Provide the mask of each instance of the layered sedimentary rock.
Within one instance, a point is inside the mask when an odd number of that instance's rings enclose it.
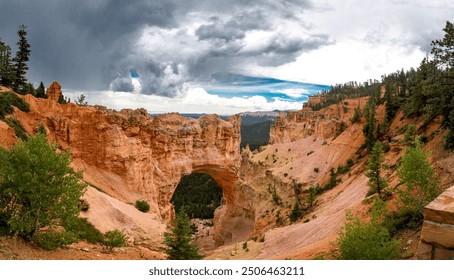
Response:
[[[186,118],[176,114],[167,114],[151,118],[144,109],[115,111],[100,107],[81,107],[74,104],[58,104],[55,100],[59,88],[58,84],[52,86],[48,93],[53,99],[38,99],[28,95],[24,98],[30,105],[31,112],[27,113],[16,110],[15,114],[28,132],[33,134],[41,124],[45,125],[50,140],[55,141],[62,150],[69,149],[74,159],[74,165],[77,169],[84,170],[84,178],[94,186],[119,201],[126,203],[133,203],[138,200],[146,200],[151,206],[150,213],[155,215],[163,224],[171,222],[174,212],[170,200],[182,176],[195,172],[203,172],[212,176],[223,189],[225,203],[216,213],[216,238],[219,243],[241,240],[247,237],[247,229],[253,229],[254,218],[250,206],[241,190],[242,184],[237,171],[241,160],[239,148],[241,117],[232,115],[226,122],[215,115],[204,116],[198,119]],[[89,200],[96,193],[90,192]],[[235,232],[238,227],[246,230]]]
[[[288,143],[296,141],[312,135],[318,138],[327,139],[336,135],[339,134],[342,127],[341,123],[347,121],[353,116],[355,108],[363,108],[367,101],[367,97],[365,98],[349,99],[340,104],[333,105],[320,111],[313,111],[307,107],[302,110],[285,113],[281,113],[272,126],[271,124],[270,135],[270,144],[277,144]]]
[[[438,197],[424,208],[424,221],[421,234],[421,242],[418,249],[418,253],[417,257],[420,259],[454,259],[454,186],[444,191],[439,197]]]

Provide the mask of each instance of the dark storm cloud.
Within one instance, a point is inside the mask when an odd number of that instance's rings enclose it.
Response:
[[[243,12],[230,18],[227,22],[225,22],[217,17],[210,18],[210,23],[201,25],[196,31],[196,34],[199,40],[214,39],[221,39],[227,41],[235,40],[244,38],[247,31],[254,30],[265,30],[269,28],[268,22],[263,10],[255,10],[251,12]]]
[[[157,94],[171,97],[177,95],[185,82],[208,77],[215,72],[229,71],[242,65],[280,65],[294,60],[304,51],[315,49],[329,43],[328,35],[314,34],[305,39],[283,33],[275,29],[281,20],[294,20],[304,24],[303,20],[297,16],[297,12],[311,8],[310,2],[298,0],[288,1],[266,1],[254,2],[239,0],[229,1],[217,0],[197,1],[193,0],[157,1],[139,0],[133,2],[118,0],[78,1],[50,0],[37,0],[33,1],[19,0],[0,0],[0,36],[13,47],[17,39],[15,33],[19,24],[26,24],[32,49],[29,77],[35,84],[42,80],[47,84],[57,79],[65,88],[81,90],[98,90],[133,91],[129,70],[134,68],[139,72],[143,94]],[[274,33],[274,37],[256,51],[245,51],[247,33],[251,31],[266,31]],[[139,49],[137,43],[147,28],[154,28],[155,36],[159,35],[165,46],[153,46],[154,40],[147,48]],[[169,39],[167,32],[174,29],[181,30],[181,34],[175,35]],[[195,18],[198,23],[191,32],[187,29],[192,23]],[[187,34],[195,34],[194,39]]]
[[[115,79],[110,83],[110,89],[113,91],[132,92],[134,89],[134,87],[132,83],[132,79],[130,78],[123,77],[119,77]]]
[[[32,47],[29,76],[35,83],[42,79],[48,84],[53,80],[59,80],[66,88],[79,89],[107,89],[119,70],[124,72],[124,69],[118,69],[117,61],[129,51],[133,42],[140,36],[141,28],[146,25],[168,27],[174,25],[173,14],[174,7],[172,3],[167,1],[136,1],[132,3],[119,0],[75,1],[43,0],[37,1],[15,0],[0,0],[0,36],[12,46],[17,39],[15,33],[19,24],[27,25],[28,37]]]

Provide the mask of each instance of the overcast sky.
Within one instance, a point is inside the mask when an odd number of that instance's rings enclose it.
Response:
[[[353,80],[362,81],[403,68],[416,67],[430,48],[430,42],[443,36],[442,30],[447,20],[454,21],[454,1],[442,0],[378,0],[372,1],[350,0],[290,0],[286,1],[270,0],[261,1],[227,0],[153,0],[122,1],[117,0],[77,1],[50,0],[0,0],[0,37],[15,50],[17,26],[26,24],[31,48],[29,79],[36,85],[42,80],[47,86],[54,80],[59,81],[68,95],[73,97],[83,92],[90,103],[100,103],[113,108],[132,107],[144,107],[151,111],[209,112],[230,113],[245,111],[253,100],[244,99],[244,106],[225,97],[209,94],[197,85],[209,83],[213,73],[225,72],[329,85]],[[264,101],[262,109],[273,109],[269,102]],[[140,77],[132,79],[130,70],[136,72]]]

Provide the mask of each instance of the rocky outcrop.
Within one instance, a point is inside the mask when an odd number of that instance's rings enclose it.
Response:
[[[58,102],[60,98],[61,95],[62,97],[62,93],[60,84],[58,82],[54,81],[49,87],[46,92],[48,97],[48,99]]]
[[[418,259],[432,259],[445,260],[454,258],[454,186],[445,191],[438,197],[424,208],[424,221],[421,234],[421,242],[418,249],[417,256]]]
[[[367,96],[366,98],[348,99],[340,104],[336,104],[319,111],[313,111],[307,107],[302,110],[285,113],[281,113],[277,118],[274,124],[271,125],[270,134],[270,144],[277,144],[288,143],[296,141],[312,135],[318,138],[327,139],[335,136],[341,132],[342,128],[342,122],[348,122],[353,116],[355,108],[363,108],[367,101]]]
[[[198,119],[186,118],[174,113],[150,118],[145,109],[115,111],[100,107],[81,107],[74,104],[57,104],[56,100],[60,88],[55,82],[48,91],[49,96],[55,96],[51,99],[38,99],[28,95],[24,98],[30,105],[31,112],[27,113],[16,110],[15,116],[29,133],[34,134],[41,123],[45,125],[49,139],[56,142],[61,150],[69,149],[74,159],[73,163],[76,168],[84,171],[84,179],[118,201],[131,204],[138,200],[146,200],[151,206],[150,213],[154,215],[164,224],[169,224],[173,218],[174,210],[170,200],[182,176],[195,172],[203,172],[212,176],[224,190],[224,205],[216,212],[215,235],[219,243],[238,241],[247,237],[249,228],[253,228],[254,216],[242,190],[243,184],[239,178],[238,170],[241,160],[239,147],[241,117],[232,115],[226,122],[215,115],[204,116]],[[107,229],[102,223],[102,219],[92,217],[96,226]],[[166,227],[156,227],[156,231],[163,231]],[[87,200],[94,197],[92,193]]]

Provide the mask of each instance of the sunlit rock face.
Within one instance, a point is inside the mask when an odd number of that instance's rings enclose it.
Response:
[[[240,149],[240,134],[241,116],[233,116],[224,121],[216,115],[207,115],[197,119],[187,118],[174,113],[151,117],[145,109],[115,111],[99,106],[84,107],[73,104],[58,104],[55,99],[39,99],[28,95],[24,98],[30,105],[31,112],[27,113],[16,110],[15,114],[28,132],[34,134],[42,123],[45,126],[49,140],[56,142],[61,150],[69,150],[74,159],[73,164],[76,169],[84,171],[84,179],[95,187],[118,201],[131,204],[138,200],[146,200],[150,205],[150,214],[164,225],[170,224],[174,214],[174,210],[170,200],[182,176],[195,172],[203,172],[212,176],[223,189],[224,203],[215,214],[216,239],[219,244],[244,239],[253,228],[254,218],[245,194],[241,194],[242,184],[239,179],[238,170],[241,162]],[[94,197],[94,193],[90,191],[87,201]],[[93,219],[93,223],[102,223],[102,219]],[[159,231],[165,231],[165,226],[155,229]],[[56,91],[59,86],[53,85]]]

